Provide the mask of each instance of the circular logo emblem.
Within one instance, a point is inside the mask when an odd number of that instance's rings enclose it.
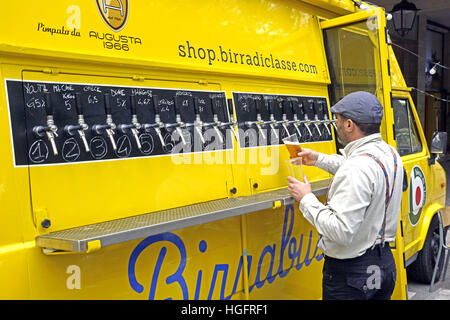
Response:
[[[411,171],[410,177],[409,200],[409,220],[412,225],[416,225],[420,219],[421,213],[426,200],[426,180],[424,174],[422,170],[419,166],[414,166]]]
[[[98,10],[104,22],[113,30],[117,32],[123,29],[127,21],[129,9],[128,0],[96,0]]]

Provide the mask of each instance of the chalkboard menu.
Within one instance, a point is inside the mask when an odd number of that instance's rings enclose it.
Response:
[[[240,134],[240,147],[244,148],[257,146],[278,145],[283,144],[282,139],[290,135],[297,135],[299,142],[303,143],[332,141],[332,126],[328,117],[329,114],[326,97],[320,97],[299,96],[291,95],[282,95],[251,93],[233,92],[233,99],[236,110],[236,116]]]
[[[224,92],[202,91],[140,87],[128,87],[101,85],[23,81],[19,80],[6,80],[6,86],[15,162],[15,166],[68,163],[154,156],[203,151],[232,149],[232,139],[230,130],[223,126],[210,131],[206,125],[199,131],[193,124],[199,119],[204,125],[215,121],[228,122],[230,117]],[[109,108],[112,121],[115,125],[114,134],[115,150],[110,138],[106,133],[92,130],[95,125],[104,125],[107,121],[107,104]],[[53,123],[56,127],[53,146],[49,137],[45,133],[37,134],[39,127],[48,127],[49,108],[51,110]],[[68,126],[75,126],[79,124],[79,110],[77,106],[81,108],[86,130],[75,130],[71,132],[67,130]],[[133,109],[136,116],[134,120],[140,125],[135,136],[130,130],[118,130],[133,123]],[[159,114],[160,122],[164,124],[160,129],[160,137],[154,128],[155,120],[155,112]],[[176,129],[178,121],[183,123],[180,129]],[[85,143],[82,139],[81,134],[85,135]],[[203,135],[203,140],[199,137],[200,131]],[[222,137],[216,137],[219,131]]]

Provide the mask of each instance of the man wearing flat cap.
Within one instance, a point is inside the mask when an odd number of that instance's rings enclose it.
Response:
[[[288,176],[288,188],[293,198],[299,202],[300,209],[306,219],[317,229],[319,236],[319,247],[325,255],[323,271],[322,292],[323,299],[390,299],[395,285],[396,277],[395,262],[388,243],[394,241],[397,230],[400,211],[402,191],[403,167],[401,159],[397,151],[382,140],[380,133],[380,126],[383,115],[383,109],[377,97],[367,92],[358,91],[348,94],[331,108],[331,112],[337,115],[337,134],[339,142],[345,147],[339,151],[343,155],[328,155],[304,148],[298,155],[303,158],[303,164],[316,166],[328,172],[334,176],[328,190],[326,204],[322,203],[315,197],[307,180],[303,183]]]

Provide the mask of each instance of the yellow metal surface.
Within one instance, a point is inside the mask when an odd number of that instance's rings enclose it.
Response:
[[[15,166],[6,85],[8,79],[31,82],[100,85],[224,92],[230,100],[233,92],[323,97],[328,98],[329,71],[325,54],[322,28],[357,22],[376,16],[380,60],[376,68],[382,75],[382,88],[378,93],[386,114],[382,130],[383,137],[394,146],[390,100],[391,82],[393,87],[404,87],[404,82],[392,51],[384,43],[384,12],[380,8],[358,13],[352,1],[316,1],[172,1],[169,7],[163,1],[130,2],[124,15],[113,15],[111,26],[102,11],[103,0],[78,3],[63,0],[22,3],[10,1],[3,6],[4,12],[11,12],[0,21],[0,69],[3,85],[0,90],[0,167],[0,193],[2,236],[0,240],[0,298],[32,299],[320,299],[323,255],[317,247],[318,233],[302,216],[297,204],[285,206],[276,203],[273,209],[186,228],[102,248],[99,242],[90,242],[87,255],[45,254],[34,243],[35,237],[44,233],[227,197],[243,196],[286,186],[287,169],[282,165],[289,156],[283,146],[242,148],[234,140],[232,150],[203,153],[41,166]],[[399,274],[394,298],[404,299],[406,279],[403,266],[404,248],[424,234],[406,227],[404,239],[397,235],[394,253]],[[326,153],[336,153],[335,140],[302,145]],[[305,167],[303,171],[311,182],[330,178],[329,174],[317,168]],[[442,191],[433,186],[427,207],[433,208]],[[387,57],[391,60],[391,79],[387,75]],[[44,228],[41,223],[45,218],[51,221],[50,228]],[[423,162],[429,154],[424,143]]]

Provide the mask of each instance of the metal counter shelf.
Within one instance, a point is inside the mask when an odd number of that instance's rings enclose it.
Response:
[[[36,246],[44,248],[44,253],[50,254],[59,252],[86,253],[91,252],[100,248],[174,230],[202,224],[272,208],[292,204],[294,200],[286,188],[259,193],[254,195],[229,198],[222,199],[165,210],[109,221],[73,228],[54,232],[36,237]],[[310,183],[314,193],[317,197],[326,194],[330,179]]]

